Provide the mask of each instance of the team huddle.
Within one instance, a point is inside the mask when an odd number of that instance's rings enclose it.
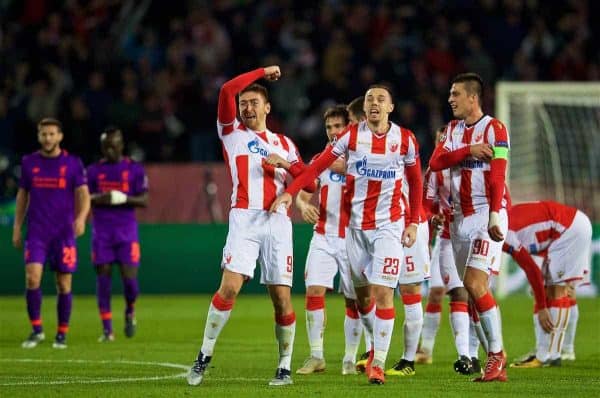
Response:
[[[537,349],[510,366],[525,368],[560,365],[561,358],[574,360],[574,341],[578,312],[574,293],[576,285],[586,282],[592,233],[590,220],[579,210],[551,201],[512,205],[505,179],[510,147],[509,133],[501,122],[481,111],[483,83],[478,74],[466,73],[453,78],[448,101],[455,118],[437,132],[435,149],[424,177],[415,134],[388,119],[394,108],[393,93],[384,85],[374,85],[347,106],[333,106],[323,114],[328,145],[306,165],[290,137],[269,131],[265,121],[271,109],[266,88],[254,82],[261,78],[275,82],[282,76],[278,66],[269,66],[242,74],[223,84],[219,95],[217,129],[233,185],[227,238],[223,250],[221,283],[209,306],[201,348],[186,378],[190,385],[201,384],[219,338],[245,281],[253,277],[257,261],[261,269],[261,283],[266,285],[273,304],[279,359],[271,386],[292,385],[291,366],[297,318],[290,298],[294,267],[290,206],[294,201],[304,220],[315,225],[305,267],[306,303],[305,314],[310,356],[295,373],[304,375],[326,371],[323,337],[326,323],[325,294],[334,288],[334,276],[340,275],[339,290],[345,298],[345,347],[341,365],[342,375],[365,373],[370,384],[384,384],[386,376],[414,376],[416,363],[431,363],[444,294],[450,297],[450,319],[457,356],[452,368],[460,374],[475,375],[475,382],[507,381],[507,358],[503,342],[500,312],[491,290],[492,277],[500,271],[502,250],[511,255],[525,271],[535,296],[534,327]],[[102,342],[114,339],[110,306],[110,273],[113,262],[121,265],[126,300],[125,335],[132,336],[135,331],[134,305],[137,294],[137,267],[141,258],[133,206],[146,206],[147,183],[142,166],[124,157],[121,131],[109,128],[101,137],[104,159],[85,171],[79,160],[56,146],[62,137],[59,122],[45,118],[37,128],[42,150],[24,158],[13,240],[18,247],[25,213],[29,203],[25,254],[27,289],[27,307],[33,330],[23,347],[35,347],[44,337],[40,316],[41,294],[39,287],[44,263],[49,262],[57,274],[59,323],[54,347],[64,348],[71,306],[71,274],[76,268],[75,237],[82,234],[90,202],[93,210],[93,260],[97,273],[98,306],[103,326]],[[395,322],[395,292],[399,292],[404,310],[402,356],[389,368],[386,364]],[[422,304],[422,284],[429,281],[429,295],[424,314]],[[488,356],[480,363],[478,356],[480,345]],[[358,355],[362,335],[366,348]],[[534,257],[544,259],[541,268]]]

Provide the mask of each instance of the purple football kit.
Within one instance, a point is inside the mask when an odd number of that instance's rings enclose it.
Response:
[[[75,272],[77,267],[77,254],[73,226],[75,210],[74,205],[74,192],[76,188],[86,184],[85,170],[79,157],[68,154],[64,149],[59,156],[51,158],[45,157],[38,152],[23,157],[22,165],[22,175],[19,186],[29,193],[29,204],[27,212],[27,231],[25,243],[25,263],[35,263],[48,264],[52,270],[67,273]]]
[[[126,265],[138,266],[140,259],[140,248],[138,236],[138,228],[134,206],[124,204],[117,206],[94,206],[92,210],[92,261],[94,265],[118,263]],[[136,196],[147,192],[147,179],[142,165],[128,158],[124,158],[119,163],[110,163],[104,160],[88,166],[88,177],[90,193],[94,194],[110,192],[112,190],[119,191],[129,196]]]

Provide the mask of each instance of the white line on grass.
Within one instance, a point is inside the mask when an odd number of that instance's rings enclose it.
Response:
[[[131,377],[127,378],[116,378],[84,380],[78,379],[47,381],[26,381],[18,382],[0,383],[1,386],[46,385],[82,384],[111,383],[115,383],[141,381],[151,381],[181,378],[186,376],[188,372],[184,372],[173,375],[163,376]],[[93,360],[71,359],[60,360],[44,359],[10,359],[0,358],[0,362],[13,362],[36,363],[78,363],[82,364],[86,363],[101,364],[124,364],[133,365],[156,366],[188,370],[189,367],[185,365],[161,362],[134,361],[124,360]]]
[[[158,366],[186,370],[186,372],[173,375],[123,378],[117,378],[84,380],[78,379],[47,381],[29,381],[0,383],[0,386],[15,386],[38,385],[54,385],[77,384],[117,383],[139,381],[151,381],[171,379],[184,378],[187,374],[189,366],[178,364],[163,362],[135,361],[125,360],[96,360],[74,359],[55,360],[53,359],[25,359],[21,358],[17,359],[0,358],[0,362],[46,363],[72,363],[117,364],[139,365],[150,366]],[[211,376],[210,380],[221,381],[266,381],[262,378],[246,378],[242,377],[212,378]]]

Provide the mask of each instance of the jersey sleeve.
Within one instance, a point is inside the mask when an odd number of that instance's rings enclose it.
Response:
[[[408,147],[406,155],[404,159],[405,164],[409,166],[415,165],[419,156],[419,147],[418,143],[414,134],[409,129],[408,133],[409,133]]]
[[[88,181],[88,188],[91,194],[98,193],[99,193],[98,184],[97,173],[97,169],[94,164],[87,167],[86,173]]]
[[[87,174],[82,162],[79,157],[75,157],[73,162],[75,165],[74,170],[72,178],[74,189],[79,187],[87,184]]]
[[[350,137],[350,129],[347,129],[334,138],[334,140],[331,145],[332,147],[332,153],[337,157],[342,156],[346,154],[348,150]]]
[[[134,194],[137,195],[142,194],[148,191],[148,178],[142,165],[137,163],[135,165],[134,181],[133,182]]]
[[[492,119],[490,126],[487,131],[487,136],[486,138],[488,143],[493,146],[494,155],[494,159],[508,159],[508,152],[510,148],[509,136],[506,128],[503,123],[496,119]]]
[[[503,251],[507,253],[512,255],[513,253],[517,252],[521,249],[522,245],[517,236],[515,232],[509,229],[507,232],[504,243],[503,244]]]
[[[288,144],[289,149],[288,152],[287,158],[286,160],[291,164],[293,164],[299,161],[303,162],[301,157],[300,156],[298,149],[294,142],[289,138],[285,136],[282,136],[281,139],[284,139]]]
[[[27,191],[30,191],[31,187],[31,179],[32,181],[30,170],[28,156],[24,156],[22,161],[21,168],[21,176],[19,180],[19,187]]]

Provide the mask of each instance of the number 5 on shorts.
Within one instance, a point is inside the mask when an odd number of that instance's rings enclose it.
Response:
[[[394,275],[398,275],[400,262],[398,258],[392,258],[388,257],[384,259],[383,275],[384,274]]]

